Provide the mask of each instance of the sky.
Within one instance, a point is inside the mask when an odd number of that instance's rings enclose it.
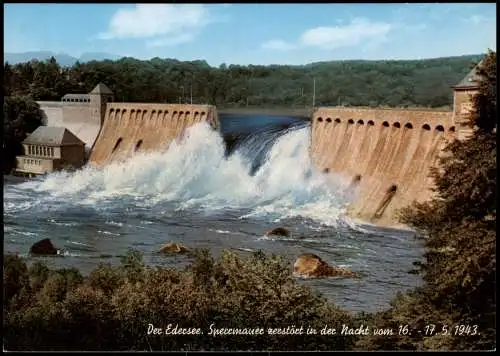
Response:
[[[283,64],[298,65],[321,61],[353,59],[417,59],[485,53],[489,47],[496,51],[496,4],[476,3],[440,4],[223,4],[23,4],[4,4],[4,53],[16,53],[41,50],[67,54],[77,57],[86,52],[103,52],[142,59],[158,57],[185,60],[206,60],[210,65],[231,64],[254,65]]]

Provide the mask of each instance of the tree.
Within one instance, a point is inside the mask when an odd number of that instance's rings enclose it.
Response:
[[[411,106],[438,107],[452,104],[452,93],[449,87],[459,82],[469,71],[468,65],[473,60],[478,60],[478,56],[409,61],[332,61],[303,66],[274,65],[264,66],[221,65],[217,67],[210,67],[205,61],[194,61],[184,62],[173,59],[154,58],[148,62],[126,57],[116,61],[93,61],[85,63],[75,63],[71,68],[61,68],[54,58],[41,62],[35,61],[9,66],[4,65],[4,92],[13,95],[30,95],[36,100],[58,100],[66,93],[89,93],[100,80],[110,87],[119,101],[138,102],[164,102],[177,103],[182,95],[181,85],[185,87],[185,94],[190,93],[188,88],[193,82],[193,96],[198,104],[207,103],[227,107],[251,105],[255,106],[282,107],[286,106],[307,107],[311,106],[313,87],[312,77],[317,78],[316,101],[319,105],[349,104],[359,106]]]
[[[22,141],[27,137],[27,133],[31,133],[42,124],[42,113],[37,103],[28,97],[5,97],[3,108],[4,116],[4,125],[2,155],[4,158],[4,164],[3,169],[4,173],[10,172],[15,166],[15,156],[23,154]]]
[[[472,114],[470,122],[472,127],[476,127],[480,132],[489,133],[496,129],[497,122],[496,111],[497,90],[496,83],[496,52],[490,51],[476,71],[482,79],[479,84],[479,93],[474,98],[474,105],[475,109]]]

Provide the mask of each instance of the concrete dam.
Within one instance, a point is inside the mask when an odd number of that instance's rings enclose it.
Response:
[[[434,166],[446,141],[456,137],[456,128],[450,112],[443,112],[412,110],[329,108],[319,108],[314,112],[311,130],[311,157],[316,167],[326,172],[344,174],[351,182],[350,187],[357,198],[350,207],[350,215],[364,221],[369,221],[386,226],[395,225],[394,217],[397,210],[410,204],[413,200],[424,201],[430,198],[432,181],[429,176],[430,167]]]
[[[149,104],[131,103],[108,103],[103,126],[90,156],[89,162],[96,165],[100,165],[129,156],[135,152],[162,150],[166,149],[171,141],[182,135],[185,129],[202,121],[208,122],[214,129],[218,130],[219,124],[215,107],[204,105]]]
[[[431,168],[435,165],[447,140],[466,138],[471,132],[462,126],[471,109],[471,97],[477,88],[477,76],[474,68],[454,89],[454,103],[452,111],[441,111],[421,109],[385,109],[338,107],[321,107],[313,110],[310,127],[310,142],[309,153],[313,165],[323,174],[337,174],[346,178],[355,197],[348,208],[350,216],[382,226],[397,226],[396,211],[416,201],[426,201],[432,196],[432,180],[429,176]],[[87,159],[89,164],[99,166],[128,157],[135,152],[142,152],[164,150],[189,127],[203,121],[208,122],[213,129],[220,130],[217,108],[207,105],[124,103],[113,102],[113,93],[101,82],[90,94],[65,95],[61,103],[39,102],[41,109],[45,113],[47,126],[64,126],[85,142],[88,153]]]

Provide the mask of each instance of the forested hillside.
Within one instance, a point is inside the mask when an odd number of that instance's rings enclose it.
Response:
[[[66,93],[87,93],[100,81],[107,85],[115,92],[115,101],[132,102],[190,102],[192,97],[194,103],[207,103],[223,107],[309,107],[312,103],[314,78],[316,82],[316,106],[327,105],[411,107],[442,107],[452,105],[452,91],[450,87],[458,83],[479,59],[480,55],[419,60],[397,61],[336,61],[315,63],[303,66],[276,65],[268,66],[258,66],[222,65],[217,68],[209,66],[205,61],[182,62],[177,60],[156,58],[146,61],[126,57],[116,61],[107,60],[78,63],[71,67],[63,68],[53,59],[43,62],[35,61],[13,65],[6,63],[4,67],[4,95],[30,95],[36,100],[59,100]]]

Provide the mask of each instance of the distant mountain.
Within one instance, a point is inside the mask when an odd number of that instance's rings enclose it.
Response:
[[[53,56],[61,66],[69,66],[73,65],[77,61],[84,62],[88,62],[94,60],[103,60],[107,59],[116,60],[122,57],[117,55],[107,53],[99,52],[94,52],[84,53],[78,58],[69,55],[64,53],[57,53],[49,51],[31,51],[33,52],[15,53],[4,53],[4,63],[7,62],[10,64],[14,64],[26,62],[36,59],[37,60],[46,60]]]

